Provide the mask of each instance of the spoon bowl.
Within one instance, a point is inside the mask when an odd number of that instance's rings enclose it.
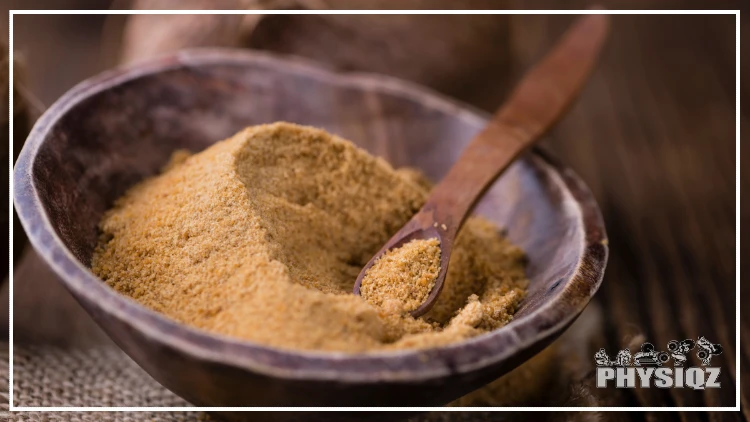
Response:
[[[487,115],[410,83],[379,76],[335,73],[298,60],[247,51],[213,49],[186,51],[125,69],[111,71],[77,85],[47,110],[34,127],[14,168],[13,189],[17,211],[33,246],[75,298],[114,341],[157,381],[192,403],[203,406],[436,406],[445,404],[481,386],[519,365],[550,343],[580,314],[600,285],[607,257],[606,235],[599,210],[588,189],[573,172],[539,149],[516,161],[486,192],[473,211],[506,229],[509,239],[524,250],[528,258],[529,293],[508,326],[467,341],[431,349],[352,354],[292,351],[216,335],[182,325],[116,292],[89,270],[102,215],[131,185],[158,172],[176,148],[198,151],[250,125],[282,120],[320,127],[344,137],[395,165],[417,167],[433,180],[441,180],[471,138],[487,124]]]
[[[360,295],[361,284],[367,272],[386,251],[399,248],[413,240],[427,240],[435,238],[439,241],[441,251],[440,260],[440,267],[438,275],[435,281],[435,285],[426,299],[421,305],[411,312],[411,316],[418,317],[429,311],[434,304],[436,299],[441,292],[447,272],[448,265],[450,258],[452,247],[452,238],[446,237],[446,231],[436,224],[430,225],[429,224],[425,227],[419,227],[415,229],[412,225],[406,226],[389,240],[381,249],[361,270],[354,284],[353,293],[356,295]],[[409,232],[405,234],[401,234],[401,232]]]

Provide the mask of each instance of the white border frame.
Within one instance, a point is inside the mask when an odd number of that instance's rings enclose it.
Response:
[[[721,407],[510,407],[17,407],[13,405],[13,281],[12,247],[13,229],[12,219],[9,219],[9,292],[9,408],[10,412],[25,411],[52,412],[98,412],[119,411],[142,412],[165,411],[303,411],[339,410],[350,411],[444,411],[448,412],[465,411],[597,411],[628,411],[655,412],[679,410],[684,411],[740,411],[741,396],[740,367],[740,200],[740,169],[739,165],[740,143],[740,10],[324,10],[131,10],[9,10],[9,87],[13,86],[13,21],[14,15],[71,15],[75,14],[120,15],[164,14],[237,14],[298,15],[344,14],[351,15],[373,14],[386,15],[415,14],[442,14],[459,15],[482,14],[531,15],[578,15],[589,14],[626,15],[644,14],[657,15],[734,15],[736,32],[736,75],[735,79],[736,99],[736,156],[735,160],[736,176],[736,209],[735,213],[736,237],[736,300],[735,371],[736,405]],[[9,92],[10,99],[9,114],[9,217],[13,210],[13,113],[14,95],[12,87]]]

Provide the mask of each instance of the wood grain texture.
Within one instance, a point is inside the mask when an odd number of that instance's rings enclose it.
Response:
[[[686,389],[626,390],[620,405],[655,406],[731,406],[735,404],[736,374],[734,362],[737,351],[735,340],[735,239],[734,58],[734,16],[618,16],[613,19],[612,37],[602,64],[576,107],[549,136],[549,146],[583,175],[602,207],[613,251],[603,289],[598,296],[607,311],[607,351],[648,340],[663,348],[670,339],[697,338],[701,334],[726,347],[720,360],[724,378],[721,389],[701,393]],[[530,16],[513,28],[515,40],[526,40],[517,50],[528,52],[519,63],[528,63],[570,19],[562,17]],[[683,412],[642,415],[647,420],[737,420],[742,415],[728,413],[707,415]],[[747,371],[747,352],[741,355],[743,374]]]

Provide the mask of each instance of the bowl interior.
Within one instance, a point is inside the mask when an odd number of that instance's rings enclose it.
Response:
[[[219,140],[227,138],[248,125],[284,121],[319,127],[341,136],[395,165],[420,168],[434,181],[440,180],[471,138],[483,126],[484,116],[461,109],[448,102],[372,77],[341,76],[300,65],[279,66],[270,61],[214,60],[204,55],[192,59],[188,57],[160,72],[143,71],[139,76],[128,75],[125,80],[72,103],[51,128],[32,165],[31,174],[45,212],[61,240],[80,262],[88,267],[98,237],[97,225],[102,215],[125,190],[143,178],[157,173],[175,149],[182,148],[198,151]],[[487,193],[474,211],[504,227],[512,241],[523,248],[529,259],[530,292],[516,317],[521,317],[558,293],[558,287],[574,273],[584,246],[580,210],[565,199],[568,194],[558,176],[541,157],[530,154],[512,166]],[[106,77],[90,85],[95,92],[98,85],[108,85]],[[113,72],[110,82],[124,76]]]

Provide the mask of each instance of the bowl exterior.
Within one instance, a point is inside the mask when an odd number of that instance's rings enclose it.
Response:
[[[262,54],[219,50],[199,50],[179,53],[147,64],[103,74],[73,88],[41,117],[28,139],[14,170],[14,193],[17,210],[32,243],[78,301],[121,348],[160,383],[198,406],[441,406],[501,376],[545,347],[576,319],[600,285],[608,254],[606,235],[598,207],[585,185],[570,171],[540,149],[519,161],[492,187],[475,211],[506,227],[510,238],[529,253],[530,291],[512,323],[500,330],[460,343],[435,349],[354,355],[287,351],[209,334],[180,325],[120,295],[96,278],[88,269],[101,215],[130,185],[158,171],[174,148],[202,149],[248,125],[282,120],[322,127],[347,138],[398,166],[408,165],[420,168],[437,181],[457,158],[463,146],[482,128],[487,116],[410,84],[380,76],[339,74],[299,61]]]

